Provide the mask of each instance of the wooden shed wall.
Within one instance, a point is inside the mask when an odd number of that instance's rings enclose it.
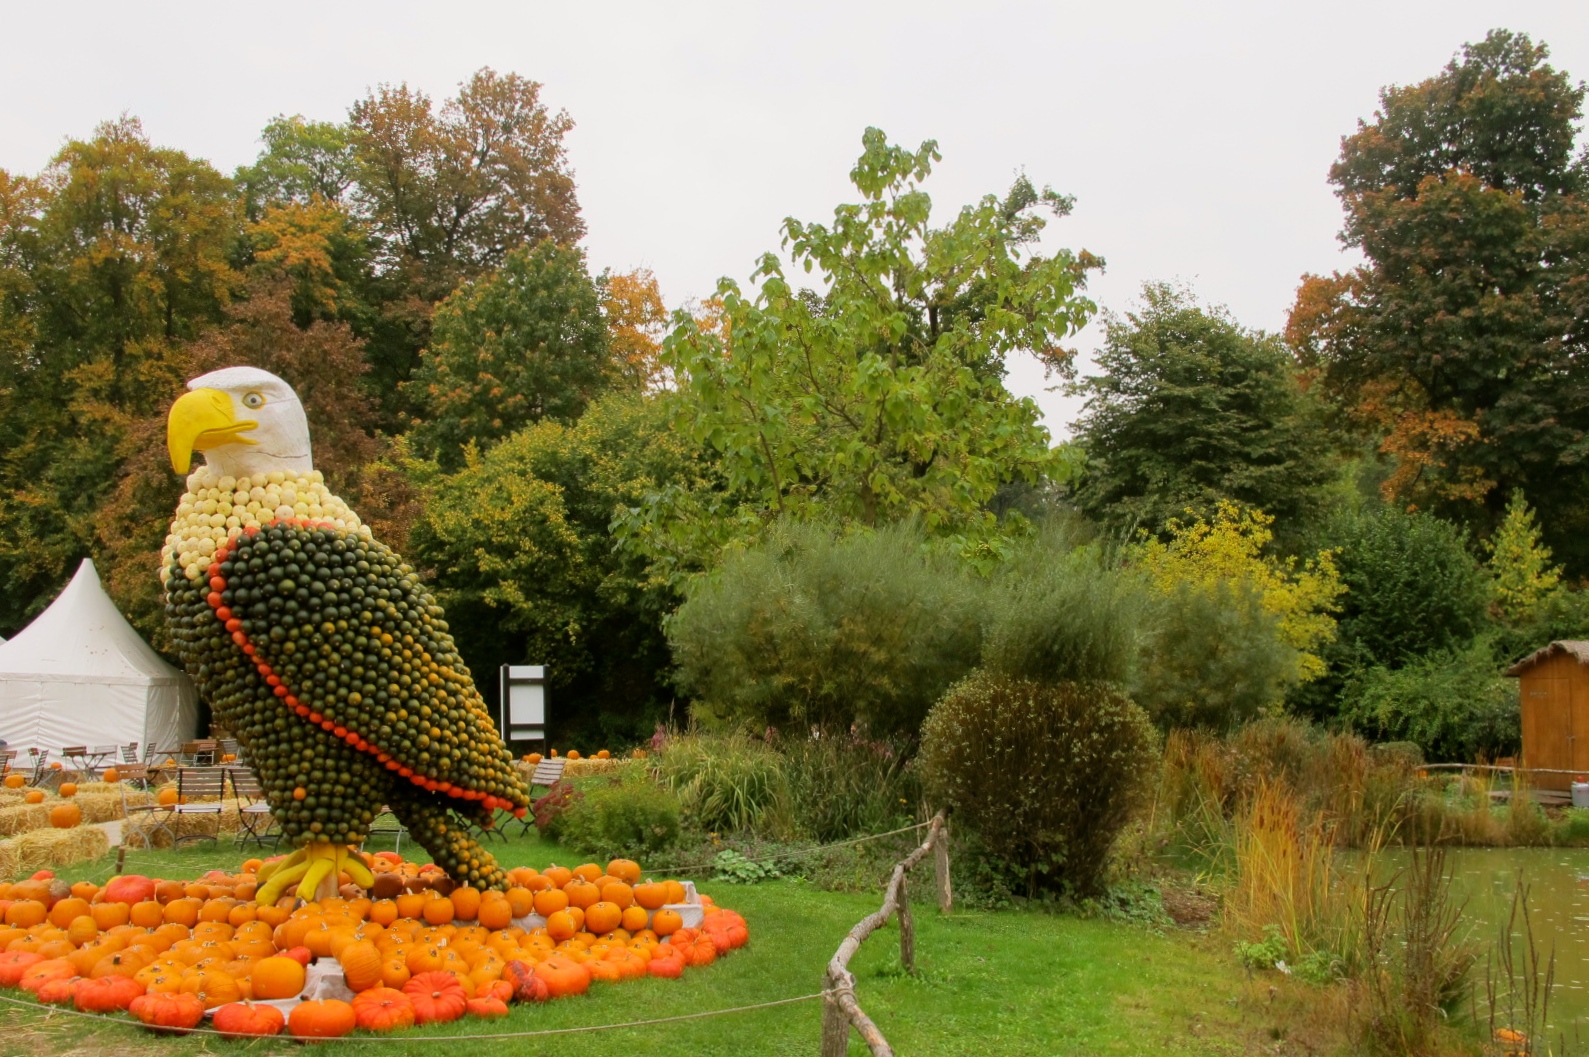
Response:
[[[1520,676],[1520,700],[1524,762],[1526,767],[1589,773],[1589,668],[1570,655],[1561,653],[1536,663]],[[1571,774],[1535,774],[1530,778],[1537,788],[1567,790],[1570,786]]]

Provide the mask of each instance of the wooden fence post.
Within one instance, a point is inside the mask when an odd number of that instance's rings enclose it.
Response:
[[[952,908],[952,891],[950,873],[949,846],[949,823],[946,816],[939,829],[934,845],[934,858],[939,908],[942,913],[948,914]]]
[[[915,944],[914,925],[909,902],[907,879],[902,875],[899,890],[900,957],[902,966],[907,973],[915,974],[914,956]]]
[[[840,1003],[835,990],[842,985],[829,972],[826,980],[829,993],[823,998],[823,1014],[820,1057],[845,1057],[848,1047],[850,1023],[847,1014]]]

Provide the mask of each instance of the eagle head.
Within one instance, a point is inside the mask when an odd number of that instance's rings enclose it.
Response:
[[[284,380],[259,368],[240,366],[214,371],[189,381],[187,391],[173,404],[168,417],[168,448],[173,468],[179,475],[188,473],[193,451],[204,452],[206,463],[222,474],[238,478],[275,471],[307,473],[313,469],[307,418],[298,396]]]

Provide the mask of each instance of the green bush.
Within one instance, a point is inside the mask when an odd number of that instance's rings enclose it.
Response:
[[[1046,890],[1084,898],[1100,891],[1111,847],[1136,806],[1155,762],[1155,733],[1144,711],[1108,684],[1085,682],[1046,684],[980,671],[953,687],[933,709],[924,726],[919,765],[931,805],[950,808],[956,822],[971,828],[990,855],[1029,896]]]
[[[781,755],[764,743],[737,732],[729,735],[694,734],[671,737],[656,760],[661,780],[676,793],[690,823],[701,830],[719,833],[738,833],[785,826],[788,788]]]
[[[826,843],[900,827],[903,818],[913,820],[921,797],[918,771],[897,747],[848,735],[827,735],[779,741],[788,788],[789,820],[797,836]]]
[[[1048,682],[1095,680],[1122,683],[1130,672],[1137,649],[1144,593],[1136,577],[1106,566],[1098,547],[1076,545],[1058,530],[1049,530],[1022,545],[986,589],[988,621],[981,653],[981,668],[1017,678]]]
[[[1162,730],[1195,726],[1227,731],[1255,718],[1265,706],[1280,699],[1295,673],[1297,651],[1280,638],[1277,616],[1265,611],[1258,591],[1240,584],[1223,584],[1212,590],[1183,582],[1171,593],[1158,596],[1143,654],[1130,686],[1132,695]]]
[[[934,701],[976,663],[981,630],[975,615],[979,586],[948,559],[933,556],[920,529],[907,523],[841,537],[822,525],[783,525],[771,529],[764,543],[729,557],[715,573],[696,584],[667,626],[681,687],[696,698],[694,714],[710,723],[754,729],[815,726],[842,730],[858,724],[872,736],[913,736]]]
[[[676,794],[637,771],[576,790],[546,833],[571,850],[596,862],[620,857],[640,860],[676,845],[681,834],[681,804]]]
[[[1521,739],[1517,681],[1504,678],[1489,643],[1481,639],[1465,649],[1430,653],[1398,669],[1372,667],[1347,683],[1340,713],[1351,725],[1373,739],[1414,742],[1430,760],[1464,762],[1516,753]]]

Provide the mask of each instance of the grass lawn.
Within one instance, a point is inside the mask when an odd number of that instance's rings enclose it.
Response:
[[[916,908],[918,976],[903,975],[897,961],[897,930],[891,925],[871,938],[852,963],[862,1004],[901,1055],[1193,1054],[1308,1053],[1292,1023],[1316,1018],[1261,981],[1253,982],[1236,966],[1224,940],[1176,930],[1162,935],[1131,925],[1041,913],[959,911],[946,918],[924,902]],[[786,880],[751,886],[701,885],[724,905],[744,913],[752,932],[750,945],[706,969],[689,971],[681,982],[650,979],[594,989],[588,997],[517,1007],[506,1021],[469,1020],[402,1033],[376,1049],[418,1053],[423,1036],[549,1029],[620,1022],[764,1002],[820,991],[824,965],[849,927],[879,904],[880,895],[824,892],[805,882]],[[820,1001],[649,1027],[477,1043],[444,1043],[448,1057],[487,1057],[507,1047],[518,1057],[636,1052],[683,1057],[815,1054],[819,1041]],[[282,1039],[230,1044],[213,1036],[165,1037],[126,1027],[0,1003],[1,1053],[80,1054],[110,1048],[136,1054],[279,1053],[297,1046]],[[174,852],[129,851],[128,871],[189,878],[211,868],[233,868],[245,856],[223,842]],[[577,863],[577,858],[532,836],[494,849],[508,866]],[[61,872],[67,880],[103,880],[114,866],[114,856]],[[331,1042],[315,1050],[328,1056],[372,1052],[371,1043]],[[853,1036],[850,1054],[867,1052]]]

